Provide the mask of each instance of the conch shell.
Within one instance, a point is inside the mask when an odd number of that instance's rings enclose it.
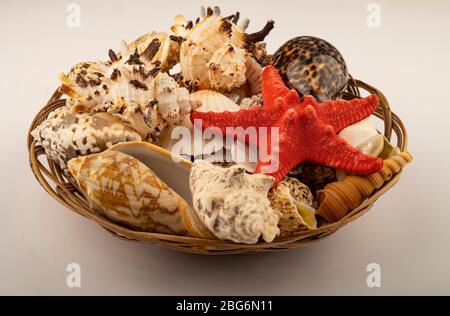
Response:
[[[187,207],[186,203],[164,183],[147,167],[136,159],[120,152],[109,150],[98,154],[75,158],[69,161],[69,171],[76,180],[80,189],[84,192],[94,208],[114,222],[138,230],[170,234],[185,235],[187,231],[182,219],[179,209]]]
[[[348,175],[344,180],[331,183],[325,186],[323,190],[318,191],[317,198],[319,205],[318,214],[329,222],[334,222],[339,220],[343,217],[350,211],[354,209],[370,196],[375,190],[379,189],[396,174],[400,172],[407,163],[412,161],[412,156],[407,152],[402,152],[397,155],[395,155],[388,159],[384,160],[384,166],[380,171],[364,177],[360,176]]]
[[[158,60],[154,62],[152,61],[158,52],[161,44],[160,40],[156,37],[150,43],[146,49],[140,55],[136,47],[134,54],[129,53],[127,44],[123,40],[121,54],[116,54],[113,50],[109,51],[110,61],[105,63],[101,62],[93,63],[81,63],[71,70],[68,75],[60,74],[61,83],[60,92],[69,96],[68,103],[75,112],[109,112],[119,116],[136,129],[144,140],[157,141],[162,130],[168,126],[181,123],[191,111],[200,104],[191,99],[187,89],[179,87],[175,80],[166,73],[160,72],[162,63]]]
[[[266,60],[265,46],[261,43],[273,27],[273,21],[268,21],[266,25],[261,31],[251,34],[244,33],[250,21],[246,18],[238,26],[239,12],[229,17],[222,17],[218,7],[210,8],[202,8],[201,17],[197,19],[195,23],[188,21],[181,15],[176,16],[174,23],[171,28],[175,35],[183,39],[180,49],[180,59],[181,71],[184,82],[191,90],[204,89],[210,89],[228,92],[245,84],[249,78],[253,79],[255,75],[247,72],[248,66],[255,70],[253,63],[248,59],[253,59],[257,62],[262,63]]]
[[[190,185],[193,196],[193,206],[198,216],[217,238],[239,243],[254,244],[262,237],[264,241],[271,242],[280,231],[277,225],[281,214],[272,208],[267,197],[268,192],[274,181],[272,177],[260,174],[248,175],[243,167],[235,166],[224,168],[213,165],[206,161],[198,159],[193,164],[190,177]]]
[[[67,161],[75,157],[83,155],[87,155],[100,152],[117,143],[131,141],[140,141],[141,137],[136,131],[123,123],[121,119],[109,113],[100,112],[92,114],[72,112],[70,108],[63,107],[49,113],[48,117],[37,127],[31,133],[38,144],[42,146],[45,150],[47,155],[65,170]]]
[[[272,208],[281,212],[282,216],[279,221],[278,225],[280,229],[280,237],[288,237],[303,231],[309,231],[317,228],[317,222],[315,216],[314,201],[313,196],[308,187],[296,179],[294,178],[286,177],[274,188],[270,190],[268,195]]]

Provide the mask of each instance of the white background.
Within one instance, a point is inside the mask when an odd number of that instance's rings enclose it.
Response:
[[[123,0],[81,1],[81,28],[66,27],[68,1],[4,1],[0,2],[0,85],[1,89],[0,222],[0,294],[96,294],[221,295],[392,294],[450,294],[450,270],[449,139],[450,10],[450,1],[377,1],[381,8],[381,28],[369,28],[366,23],[368,1],[214,1],[127,1]],[[367,215],[345,227],[329,238],[306,248],[271,254],[219,257],[208,257],[178,253],[155,246],[131,243],[114,238],[98,226],[58,204],[38,185],[29,168],[26,147],[26,133],[32,119],[58,85],[57,74],[80,61],[106,59],[108,48],[118,48],[120,39],[132,40],[143,33],[153,30],[169,30],[174,15],[181,13],[190,18],[196,18],[201,4],[220,4],[225,15],[240,9],[242,15],[251,17],[250,32],[259,29],[269,17],[276,21],[275,28],[267,39],[269,52],[273,53],[284,41],[298,35],[314,35],[332,42],[343,54],[353,75],[370,83],[383,91],[408,128],[410,139],[410,150],[416,159],[406,169],[399,184],[382,197]],[[381,265],[382,288],[368,288],[366,284],[366,266],[373,261]],[[65,267],[72,261],[81,265],[81,288],[67,288]]]

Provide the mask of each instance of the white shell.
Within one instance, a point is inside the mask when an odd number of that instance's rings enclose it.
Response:
[[[268,192],[274,181],[272,177],[260,174],[248,175],[243,168],[235,165],[225,169],[202,160],[196,160],[191,170],[190,185],[193,196],[193,205],[198,216],[209,229],[214,233],[217,238],[241,243],[254,244],[262,237],[264,241],[271,242],[279,232],[278,223],[281,214],[270,207],[270,203],[267,197]]]
[[[221,16],[219,8],[215,7],[214,9],[203,10],[200,19],[194,24],[180,15],[176,16],[171,28],[175,35],[183,38],[180,50],[180,63],[182,76],[185,84],[194,90],[201,89],[210,89],[227,92],[246,84],[247,75],[253,75],[247,72],[247,67],[254,67],[245,61],[252,57],[261,60],[265,59],[265,45],[259,45],[261,40],[266,36],[272,27],[266,27],[274,24],[270,20],[265,28],[264,35],[260,36],[252,36],[244,33],[250,20],[244,20],[237,26],[235,18],[226,18]]]
[[[150,169],[138,160],[124,153],[112,150],[108,150],[101,153],[75,158],[69,161],[69,171],[77,181],[79,187],[91,203],[93,208],[114,222],[139,230],[162,233],[184,235],[188,232],[183,220],[181,208],[188,207],[184,201],[171,189]]]
[[[60,90],[71,98],[69,102],[74,111],[87,112],[94,112],[105,111],[116,114],[120,114],[124,121],[133,126],[141,135],[143,139],[154,141],[158,139],[161,131],[167,126],[179,123],[199,104],[191,99],[187,89],[179,87],[175,80],[166,73],[159,72],[157,65],[147,61],[137,54],[129,55],[127,43],[123,42],[120,57],[110,50],[111,62],[105,63],[100,62],[89,67],[100,70],[99,80],[90,80],[82,73],[78,72],[75,78],[61,74],[60,79],[62,83]]]
[[[351,146],[359,148],[367,154],[374,156],[378,156],[382,150],[384,143],[384,139],[382,135],[377,131],[373,122],[369,117],[363,120],[347,127],[341,130],[338,135],[347,141]],[[369,140],[370,144],[367,143]]]
[[[382,152],[384,145],[384,138],[377,130],[372,120],[368,116],[368,118],[347,127],[341,130],[338,135],[344,139],[352,146],[358,148],[363,152],[369,155],[378,156]],[[341,170],[336,170],[336,176],[339,181],[341,181],[346,177],[347,173]]]
[[[200,102],[201,102],[201,106],[196,110],[202,112],[219,112],[228,111],[232,112],[237,111],[241,109],[239,105],[238,105],[229,98],[223,94],[219,92],[211,90],[200,90],[191,94],[191,97]]]
[[[201,130],[193,126],[188,116],[184,121],[173,127],[165,130],[161,137],[161,139],[158,145],[172,152],[173,146],[180,140],[171,136],[175,128],[183,127],[187,129],[188,134],[191,138],[190,141],[190,145],[183,146],[182,152],[176,152],[177,154],[187,156],[193,156],[210,155],[218,151],[222,151],[223,149],[224,141],[212,139],[214,140],[203,139]],[[191,94],[191,98],[201,104],[201,106],[195,110],[202,112],[209,112],[236,111],[240,110],[240,107],[227,97],[219,92],[211,90],[200,90]],[[195,150],[196,145],[199,149],[201,146],[201,151]],[[200,139],[193,139],[197,135]]]
[[[37,128],[32,131],[32,134],[37,143],[43,147],[49,157],[58,163],[63,169],[66,168],[66,163],[72,158],[79,156],[100,152],[117,143],[129,141],[137,141],[141,140],[140,135],[135,131],[123,123],[121,119],[109,113],[97,113],[93,114],[85,113],[73,113],[69,107],[64,107],[51,112],[48,116]]]

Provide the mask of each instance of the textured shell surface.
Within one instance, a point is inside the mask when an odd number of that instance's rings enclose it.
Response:
[[[175,65],[179,62],[179,56],[180,44],[179,39],[174,36],[170,36],[165,32],[158,32],[152,31],[141,36],[129,44],[128,47],[129,52],[134,52],[136,48],[139,55],[144,55],[144,59],[148,55],[144,53],[154,39],[158,39],[161,44],[158,50],[154,56],[148,61],[152,63],[160,62],[160,67],[163,72],[167,72]]]
[[[69,107],[64,107],[51,112],[46,119],[37,127],[31,132],[37,143],[44,148],[48,156],[55,161],[64,169],[66,168],[66,163],[72,158],[82,155],[87,155],[100,152],[117,143],[129,141],[137,141],[141,140],[141,136],[135,131],[123,123],[121,119],[109,113],[97,113],[93,114],[73,112]]]
[[[277,68],[282,78],[288,86],[297,90],[302,96],[309,95],[313,96],[320,102],[333,98],[346,87],[349,76],[344,58],[334,46],[322,39],[310,36],[299,36],[288,41],[279,48],[272,57],[271,63]]]
[[[126,154],[112,150],[108,150],[98,154],[75,158],[69,161],[69,171],[77,181],[80,188],[92,204],[92,207],[114,222],[138,230],[162,233],[183,235],[187,232],[178,208],[180,197],[155,175],[153,171],[138,160]]]
[[[260,44],[273,27],[273,21],[269,21],[261,31],[251,34],[244,33],[250,21],[246,18],[238,25],[239,12],[228,17],[222,17],[218,7],[202,9],[201,15],[195,23],[188,21],[181,15],[176,16],[171,28],[175,35],[183,39],[180,49],[180,63],[182,76],[186,86],[194,90],[201,89],[211,89],[228,92],[245,84],[248,80],[254,77],[248,77],[247,67],[254,67],[246,61],[252,58],[261,63],[266,59],[265,46]]]
[[[286,177],[274,188],[270,190],[268,195],[272,208],[273,208],[281,212],[282,216],[278,224],[280,231],[280,237],[284,237],[291,236],[301,231],[311,230],[317,228],[317,222],[315,216],[314,199],[312,194],[308,187],[295,178]]]
[[[60,91],[70,97],[69,103],[74,111],[85,112],[98,112],[105,111],[120,115],[124,121],[133,126],[145,140],[156,141],[163,129],[172,124],[178,124],[199,104],[191,99],[187,89],[179,87],[175,80],[166,73],[160,71],[160,61],[150,62],[160,46],[160,40],[155,37],[140,56],[137,49],[130,56],[127,45],[123,40],[121,52],[118,56],[114,51],[109,50],[110,62],[100,62],[88,65],[94,69],[99,69],[99,80],[88,80],[87,76],[92,72],[78,72],[74,81],[74,75],[68,76],[61,74],[60,79],[62,83]]]
[[[214,165],[204,160],[196,160],[193,164],[190,177],[190,186],[193,196],[193,205],[198,216],[217,238],[242,243],[255,244],[261,236],[264,241],[271,242],[279,233],[278,222],[281,214],[272,208],[267,197],[268,192],[274,181],[272,177],[259,174],[248,175],[243,167],[237,166],[226,168]]]

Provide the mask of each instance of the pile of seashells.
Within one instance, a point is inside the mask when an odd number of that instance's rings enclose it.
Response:
[[[291,236],[303,231],[314,230],[323,223],[339,220],[345,213],[339,215],[330,208],[322,212],[316,197],[328,194],[324,187],[346,177],[345,172],[321,165],[307,163],[299,165],[275,186],[273,177],[255,172],[256,163],[236,161],[236,153],[249,148],[237,140],[223,151],[232,158],[225,163],[211,163],[207,158],[216,148],[200,152],[187,148],[180,154],[189,161],[184,161],[187,176],[176,180],[189,186],[192,197],[185,196],[166,183],[156,171],[155,160],[146,159],[154,154],[155,145],[170,152],[174,143],[171,132],[180,125],[194,131],[190,118],[191,111],[210,112],[237,111],[255,106],[264,106],[261,94],[263,68],[269,64],[274,65],[288,86],[297,90],[300,95],[311,94],[321,101],[338,97],[345,88],[348,77],[347,67],[341,55],[331,44],[319,39],[305,36],[296,38],[286,43],[273,56],[267,55],[264,40],[275,25],[271,20],[258,32],[246,33],[249,23],[248,18],[239,22],[239,12],[223,18],[218,7],[201,9],[201,16],[194,21],[189,21],[179,15],[175,17],[171,35],[164,32],[149,32],[129,44],[122,40],[120,52],[109,51],[109,61],[82,62],[72,67],[68,73],[60,75],[60,92],[67,96],[66,105],[52,112],[32,133],[35,140],[68,176],[72,177],[95,211],[115,222],[135,230],[224,240],[252,244],[262,240],[270,242],[277,238]],[[341,130],[339,135],[355,147],[370,155],[386,158],[397,157],[398,151],[376,130],[370,118]],[[127,154],[116,146],[133,148],[134,155]],[[180,69],[180,73],[172,73],[177,64]]]

